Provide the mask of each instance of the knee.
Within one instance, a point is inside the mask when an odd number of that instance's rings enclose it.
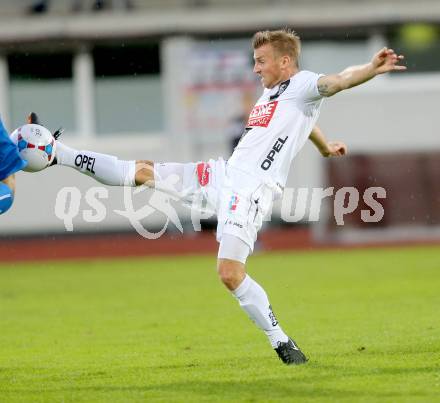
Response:
[[[245,276],[245,266],[241,263],[237,261],[226,259],[219,259],[218,262],[217,268],[220,279],[226,287],[230,290],[234,290],[240,285],[243,280]]]
[[[137,186],[142,185],[152,186],[154,182],[154,165],[153,161],[143,160],[136,161],[136,166],[135,183]]]

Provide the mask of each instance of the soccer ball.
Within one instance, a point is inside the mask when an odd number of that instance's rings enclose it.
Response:
[[[29,172],[37,172],[42,170],[49,166],[54,161],[56,150],[56,142],[50,131],[41,125],[33,124],[27,124],[16,129],[10,136],[11,140],[17,145],[21,158],[27,161],[27,166],[22,170]]]

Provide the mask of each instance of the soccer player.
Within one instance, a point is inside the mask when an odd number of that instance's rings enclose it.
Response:
[[[221,280],[230,291],[250,318],[267,336],[269,341],[281,360],[287,364],[302,364],[308,360],[294,341],[281,328],[273,312],[266,291],[246,273],[246,259],[251,254],[264,217],[271,208],[273,200],[280,195],[285,185],[292,161],[309,137],[324,156],[337,156],[346,154],[345,144],[338,142],[328,142],[315,124],[318,118],[323,98],[361,84],[380,74],[406,69],[398,63],[403,59],[391,49],[383,48],[367,64],[350,67],[338,74],[322,75],[299,69],[300,39],[292,30],[258,31],[253,38],[254,60],[254,71],[261,79],[264,91],[250,114],[244,134],[227,163],[221,159],[197,163],[155,163],[151,161],[122,161],[115,157],[88,151],[73,150],[61,143],[57,144],[57,164],[69,166],[93,177],[104,184],[134,186],[144,184],[159,189],[170,189],[166,179],[173,175],[178,179],[172,188],[187,200],[201,190],[218,215],[217,238],[219,242],[218,261],[218,273]]]
[[[2,214],[9,210],[13,203],[15,188],[15,173],[23,169],[27,163],[20,156],[17,147],[10,139],[8,133],[4,127],[3,123],[0,118],[0,214]]]

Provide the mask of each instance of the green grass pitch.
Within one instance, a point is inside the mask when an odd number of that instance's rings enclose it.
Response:
[[[438,247],[414,247],[414,248],[324,251],[261,254],[249,259],[249,272],[267,291],[281,325],[298,343],[311,360],[307,364],[299,367],[283,365],[272,350],[264,334],[253,325],[217,279],[214,257],[146,258],[24,264],[4,264],[0,266],[0,402],[117,402],[170,401],[193,402],[201,401],[386,402],[440,402],[440,251]]]

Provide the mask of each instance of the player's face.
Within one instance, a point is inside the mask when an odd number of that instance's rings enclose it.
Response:
[[[276,55],[273,48],[270,44],[266,44],[254,50],[254,73],[261,77],[261,82],[264,87],[269,89],[273,87],[283,81],[283,58]]]

